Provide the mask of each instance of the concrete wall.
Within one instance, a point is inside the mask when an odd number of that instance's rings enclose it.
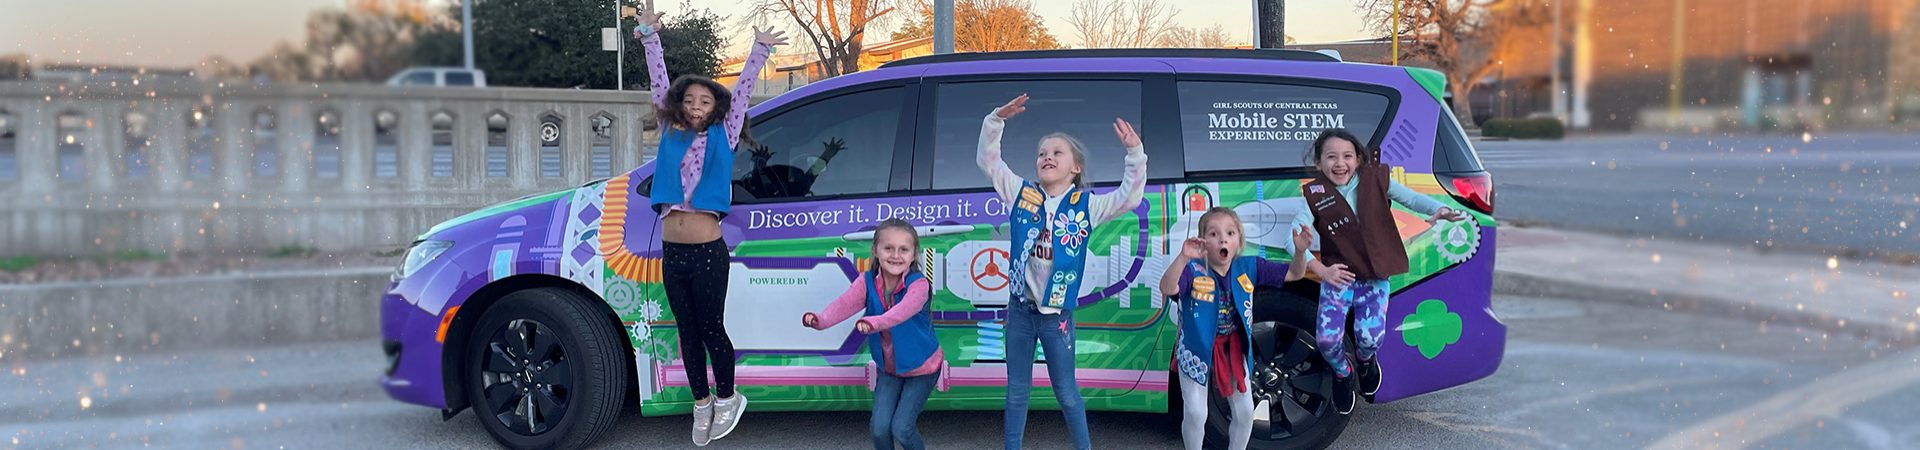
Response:
[[[317,341],[378,338],[379,334],[378,300],[389,282],[390,268],[359,268],[339,270],[57,284],[0,286],[0,358],[7,360],[116,355],[179,350],[257,347]]]
[[[292,245],[329,250],[406,244],[431,225],[478,207],[528,194],[565,189],[593,179],[590,157],[596,132],[593,117],[605,116],[604,139],[615,175],[649,160],[656,144],[648,93],[549,89],[392,88],[373,85],[233,85],[163,80],[143,82],[0,82],[0,224],[0,255],[85,256],[127,251],[261,251]],[[488,115],[504,114],[508,172],[502,176],[488,176]],[[446,113],[452,152],[451,176],[434,176],[434,116]],[[543,116],[557,117],[560,177],[542,177]],[[338,136],[338,176],[325,177],[316,169],[329,146],[327,136]],[[207,149],[212,173],[195,176],[195,146]],[[376,156],[398,154],[394,164],[375,165]],[[258,125],[255,119],[261,112],[273,115],[271,125]],[[380,177],[375,167],[392,167],[396,176]],[[395,153],[376,152],[379,142],[390,142]],[[268,174],[258,173],[263,159],[274,161]],[[384,115],[390,120],[383,136],[377,123]],[[4,170],[9,158],[18,170]]]

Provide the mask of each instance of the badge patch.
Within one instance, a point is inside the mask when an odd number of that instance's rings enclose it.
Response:
[[[1217,287],[1213,278],[1208,276],[1196,276],[1192,281],[1192,295],[1196,300],[1210,302],[1214,301],[1214,293]]]
[[[1241,287],[1243,291],[1251,293],[1254,289],[1249,277],[1245,274],[1241,274],[1237,280]]]

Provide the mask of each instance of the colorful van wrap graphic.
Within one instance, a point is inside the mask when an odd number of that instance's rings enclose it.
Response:
[[[871,264],[872,227],[884,218],[901,218],[917,226],[924,249],[919,267],[933,284],[932,315],[949,366],[927,409],[1000,409],[1004,398],[1004,308],[1011,283],[1006,205],[987,190],[964,193],[736,205],[722,224],[724,240],[734,247],[726,319],[738,352],[737,388],[753,398],[755,410],[861,410],[869,407],[875,370],[851,321],[821,333],[798,325],[801,312],[819,310]],[[475,320],[486,308],[466,304],[478,294],[520,283],[569,283],[602,299],[624,328],[632,348],[642,413],[647,415],[686,414],[693,405],[678,354],[676,325],[662,288],[657,216],[642,193],[655,167],[650,162],[625,174],[581,187],[491,206],[436,226],[421,238],[453,242],[447,252],[391,286],[382,300],[382,334],[396,350],[382,385],[395,400],[446,408],[448,391],[459,386],[458,370],[446,351],[464,351],[458,325]],[[1439,91],[1418,72],[1363,70],[1363,65],[1262,65],[1232,61],[1186,61],[1197,70],[1277,76],[1332,77],[1390,87],[1403,94],[1382,142],[1382,159],[1396,165],[1394,179],[1474,218],[1467,222],[1432,224],[1396,205],[1393,216],[1409,255],[1410,273],[1393,277],[1386,336],[1379,354],[1384,379],[1374,401],[1387,402],[1463,384],[1492,374],[1500,365],[1507,331],[1490,310],[1496,228],[1492,217],[1468,209],[1439,186],[1425,152],[1431,131],[1417,126],[1440,114],[1437,103],[1407,94]],[[1083,396],[1090,410],[1165,411],[1175,329],[1156,283],[1183,239],[1194,235],[1201,212],[1216,205],[1236,209],[1246,225],[1247,253],[1282,262],[1290,257],[1282,248],[1292,214],[1303,207],[1300,178],[1151,184],[1134,212],[1092,229],[1076,315],[1076,354],[1039,357],[1074,357]],[[879,75],[866,72],[813,84],[788,96],[800,99]],[[1050,393],[1035,392],[1033,408],[1057,408]],[[1045,364],[1035,364],[1035,386],[1046,390]]]
[[[872,224],[889,217],[905,218],[920,228],[924,253],[921,267],[935,287],[932,305],[937,332],[951,368],[944,377],[949,390],[936,393],[930,405],[941,408],[993,408],[1003,397],[1005,368],[1000,359],[1007,277],[1006,205],[989,192],[882,199],[737,206],[723,223],[727,242],[735,243],[727,321],[740,355],[739,385],[763,406],[795,410],[865,408],[873,375],[863,340],[848,323],[823,333],[802,328],[796,320],[805,311],[817,311],[869,267]],[[1157,185],[1133,213],[1094,229],[1078,313],[1078,375],[1088,402],[1103,410],[1157,411],[1165,408],[1167,359],[1174,335],[1155,281],[1182,239],[1192,235],[1199,213],[1216,204],[1234,208],[1245,220],[1248,252],[1279,261],[1290,257],[1281,248],[1290,216],[1302,203],[1299,180]],[[665,305],[652,212],[634,188],[646,175],[637,171],[577,189],[550,208],[513,209],[502,223],[524,224],[529,213],[565,211],[558,273],[601,296],[626,325],[635,352],[644,413],[685,413],[691,400],[679,362],[675,322]],[[1456,265],[1465,278],[1489,279],[1476,249],[1492,240],[1491,217],[1476,215],[1473,223],[1430,225],[1416,215],[1396,208],[1395,218],[1408,249],[1412,271],[1392,279],[1396,294],[1389,311],[1392,332],[1381,356],[1386,373],[1419,372],[1423,377],[1390,377],[1378,397],[1382,402],[1472,380],[1494,370],[1504,336],[1487,312],[1488,283],[1453,284],[1419,298],[1407,298],[1405,288]],[[1408,320],[1413,314],[1434,315],[1436,301],[1455,317],[1456,341],[1425,356],[1412,336],[1430,334],[1433,320]],[[1429,175],[1397,173],[1400,182],[1464,211]]]

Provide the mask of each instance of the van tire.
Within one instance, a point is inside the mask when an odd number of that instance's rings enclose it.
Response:
[[[610,431],[621,410],[629,370],[619,345],[622,331],[597,312],[598,302],[569,289],[539,288],[510,293],[485,312],[462,350],[466,352],[460,377],[478,421],[491,437],[502,446],[515,449],[580,448],[593,443]],[[533,407],[535,414],[524,414]]]

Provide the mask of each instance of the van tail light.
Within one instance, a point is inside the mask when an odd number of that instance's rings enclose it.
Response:
[[[1442,185],[1455,199],[1476,210],[1486,214],[1492,214],[1494,210],[1494,187],[1491,174],[1484,172],[1471,173],[1454,175],[1450,174],[1438,174]]]

